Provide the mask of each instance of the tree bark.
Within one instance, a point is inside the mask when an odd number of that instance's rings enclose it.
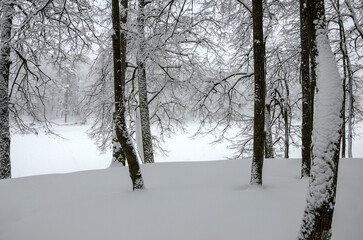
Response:
[[[114,33],[112,36],[113,52],[114,76],[115,105],[114,122],[117,137],[125,154],[129,167],[129,171],[133,186],[133,189],[144,189],[144,184],[135,149],[134,149],[131,138],[126,127],[125,112],[125,84],[126,62],[126,55],[127,39],[124,31],[120,32],[120,13],[118,0],[112,0],[112,21]],[[122,22],[126,23],[127,19],[126,10],[128,7],[128,0],[121,0],[121,3],[124,10],[122,17]]]
[[[126,158],[121,146],[120,142],[118,140],[116,133],[116,127],[115,127],[113,132],[112,147],[112,151],[113,157],[112,162],[119,163],[120,163],[124,166],[126,166]]]
[[[312,127],[311,123],[312,113],[311,114],[312,109],[313,101],[311,94],[311,86],[309,68],[310,61],[309,60],[309,50],[308,25],[307,0],[300,0],[300,27],[301,49],[301,65],[300,69],[301,73],[302,97],[302,164],[301,177],[310,177],[311,157],[311,143]]]
[[[272,138],[271,119],[271,113],[270,115],[271,107],[270,102],[267,98],[266,100],[265,119],[265,130],[266,134],[265,145],[265,158],[274,158],[274,152]]]
[[[317,84],[316,111],[314,115],[313,144],[313,156],[307,201],[301,228],[298,239],[303,240],[327,240],[332,237],[331,226],[335,204],[340,144],[341,136],[343,92],[341,86],[341,80],[334,55],[330,47],[325,23],[324,0],[311,0],[311,7],[308,11],[310,12],[312,17],[311,21],[315,24],[316,34]]]
[[[144,33],[145,19],[144,9],[147,3],[143,0],[139,0],[139,14],[137,20],[137,26],[139,37],[139,43],[137,57],[138,76],[139,98],[140,115],[141,123],[143,149],[144,159],[144,163],[154,163],[154,157],[152,143],[152,139],[150,127],[149,112],[147,92],[147,88],[146,71],[145,66],[146,64],[145,47],[146,42]]]
[[[2,4],[2,14],[1,18],[2,24],[1,35],[0,44],[1,42],[0,57],[0,179],[11,178],[11,172],[10,149],[10,136],[9,113],[9,94],[8,90],[10,70],[11,61],[10,58],[10,45],[12,26],[13,10],[13,4],[8,2]]]
[[[265,133],[264,129],[265,121],[265,93],[266,89],[265,84],[265,70],[264,66],[265,58],[265,53],[263,33],[263,9],[262,0],[253,0],[253,7],[252,11],[253,21],[253,41],[254,63],[254,76],[255,88],[254,92],[255,96],[254,105],[254,131],[253,154],[251,175],[251,179],[250,183],[253,185],[262,185],[262,175],[264,156],[264,151]]]

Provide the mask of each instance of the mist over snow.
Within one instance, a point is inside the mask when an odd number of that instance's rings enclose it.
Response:
[[[92,126],[88,125],[63,125],[54,126],[55,132],[59,134],[63,139],[51,135],[47,135],[40,131],[38,135],[30,134],[23,135],[19,134],[13,134],[11,144],[12,174],[12,178],[36,175],[56,173],[64,173],[87,170],[107,168],[111,164],[112,155],[110,147],[104,152],[100,152],[92,140],[87,136],[86,132]],[[187,132],[174,135],[170,138],[165,138],[164,148],[169,151],[167,155],[156,152],[155,159],[156,162],[173,162],[196,161],[226,160],[233,155],[234,150],[228,148],[228,142],[225,141],[217,144],[210,144],[217,139],[212,135],[208,135],[201,137],[192,138],[191,136],[197,131],[198,125],[194,123],[188,123]],[[363,148],[361,148],[361,139],[357,138],[353,143],[353,156],[359,158],[363,158]],[[300,148],[291,148],[290,158],[301,158],[301,152]]]

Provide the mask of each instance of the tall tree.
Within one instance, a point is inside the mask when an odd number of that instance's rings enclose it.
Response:
[[[302,164],[301,177],[306,177],[310,176],[311,156],[311,146],[312,122],[311,118],[313,117],[312,113],[312,109],[313,101],[311,94],[311,86],[309,70],[309,53],[308,26],[308,15],[307,0],[300,0],[300,28],[301,50],[301,63],[300,70],[301,74],[302,96]]]
[[[114,123],[117,137],[125,154],[129,167],[129,171],[133,186],[133,189],[144,189],[144,184],[137,158],[136,152],[133,146],[131,137],[127,129],[125,115],[126,106],[125,105],[125,84],[126,62],[126,48],[127,46],[126,31],[120,31],[120,15],[119,0],[112,0],[112,20],[113,32],[112,39],[113,55],[114,77],[115,104]],[[127,20],[126,12],[128,8],[128,0],[121,0],[121,4],[123,8],[123,21]]]
[[[251,181],[250,181],[252,185],[262,185],[262,173],[264,157],[264,151],[265,133],[264,129],[265,121],[265,72],[264,64],[265,60],[265,53],[263,33],[263,11],[262,0],[253,0],[252,14],[253,20],[253,42],[254,64],[254,76],[255,88],[254,92],[255,96],[254,105],[254,121],[253,154],[251,176]]]
[[[1,5],[2,11],[1,22],[0,49],[0,179],[11,178],[10,146],[10,136],[9,113],[9,93],[8,89],[9,83],[10,67],[11,63],[10,56],[10,43],[12,27],[13,9],[13,3],[10,1],[6,1]]]
[[[317,83],[316,110],[314,116],[313,139],[313,155],[307,201],[301,228],[298,239],[303,240],[326,240],[330,239],[332,234],[331,227],[335,203],[337,182],[340,144],[341,137],[343,92],[341,80],[334,55],[330,47],[325,20],[324,0],[312,0],[309,11],[315,28],[316,40],[313,41],[316,51]]]
[[[146,17],[145,14],[145,6],[152,1],[146,0],[138,0],[139,12],[137,19],[137,27],[139,40],[138,41],[137,63],[138,71],[139,100],[140,113],[141,127],[142,140],[143,148],[143,157],[144,163],[154,163],[154,157],[152,143],[152,139],[150,125],[150,121],[147,91],[146,66],[146,57],[145,52],[146,42],[144,30]]]

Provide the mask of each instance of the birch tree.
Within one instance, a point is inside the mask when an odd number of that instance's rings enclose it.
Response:
[[[332,235],[331,226],[333,217],[337,185],[338,169],[342,119],[341,113],[342,109],[343,96],[342,85],[335,59],[329,43],[325,19],[324,0],[312,0],[309,11],[315,28],[316,40],[312,43],[316,44],[317,80],[317,90],[313,132],[313,155],[307,200],[307,202],[298,239],[321,240],[326,240],[330,239]]]

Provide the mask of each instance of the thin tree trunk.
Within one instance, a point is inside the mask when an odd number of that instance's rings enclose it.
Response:
[[[342,54],[342,58],[343,74],[344,75],[342,87],[343,87],[343,98],[342,117],[343,121],[342,126],[342,130],[341,134],[342,142],[341,157],[345,159],[346,147],[346,132],[345,115],[346,109],[345,111],[346,105],[346,89],[347,73],[346,58],[347,54],[346,47],[346,42],[344,26],[341,16],[340,8],[340,4],[338,0],[337,3],[337,8],[336,8],[338,16],[339,31],[340,39],[340,50]]]
[[[290,127],[290,123],[289,119],[290,115],[289,102],[289,87],[286,78],[286,76],[284,80],[285,84],[285,88],[286,92],[284,104],[284,129],[285,137],[284,141],[285,143],[285,147],[284,158],[288,159],[289,157],[289,145]]]
[[[12,27],[13,9],[13,4],[7,2],[2,4],[2,13],[1,19],[2,23],[1,36],[0,43],[1,41],[0,58],[0,179],[11,178],[10,146],[10,136],[9,113],[9,95],[8,90],[10,70],[11,61],[10,58],[10,44]]]
[[[265,130],[266,134],[265,145],[265,158],[274,158],[274,152],[272,138],[271,119],[271,115],[270,113],[271,109],[270,100],[266,98],[265,120]]]
[[[144,188],[144,184],[135,149],[134,149],[131,138],[126,127],[125,112],[125,84],[126,62],[126,55],[127,39],[124,31],[120,32],[120,17],[119,4],[118,0],[112,0],[112,21],[114,33],[112,37],[113,49],[114,78],[115,104],[114,123],[117,137],[125,154],[129,167],[129,172],[133,185],[133,189],[140,189]],[[128,9],[128,0],[122,0],[121,2],[123,9]],[[126,23],[127,19],[126,10],[122,14],[122,22]]]
[[[348,157],[351,158],[353,157],[352,153],[353,131],[352,133],[353,125],[354,103],[353,92],[353,78],[352,74],[351,67],[350,59],[348,53],[346,55],[346,64],[348,76]]]
[[[348,127],[348,157],[351,158],[353,157],[352,153],[353,123],[354,105],[353,86],[353,75],[349,55],[347,49],[346,39],[345,34],[344,25],[341,17],[339,1],[337,3],[338,21],[340,33],[340,46],[343,57],[344,77],[344,92],[344,110],[343,108],[344,124],[343,122],[344,132],[342,137],[344,137],[342,145],[342,154],[345,158],[345,126],[346,128],[345,119],[345,105],[346,93],[348,93],[347,99],[348,101],[348,121],[347,119]],[[346,0],[345,2],[348,8],[351,13],[353,20],[356,19],[355,13],[349,0]],[[346,80],[348,77],[348,89],[346,89]],[[357,26],[355,20],[354,24],[358,30],[359,24]]]
[[[301,69],[302,99],[302,164],[301,177],[310,177],[311,157],[311,149],[312,119],[311,121],[312,116],[311,112],[313,103],[311,93],[311,86],[309,68],[310,61],[309,60],[309,43],[308,34],[307,1],[309,0],[300,0],[300,26],[301,48]]]
[[[70,87],[67,83],[65,87],[64,104],[64,120],[66,124],[68,122],[69,106],[69,87]],[[67,74],[67,78],[69,77],[69,74]],[[69,79],[66,80],[70,81],[69,80]]]
[[[268,89],[268,93],[266,93],[265,100],[265,131],[266,135],[265,142],[265,158],[274,158],[274,152],[272,136],[272,132],[271,113],[271,102],[270,95],[271,97],[271,93]],[[264,68],[265,68],[264,72],[265,80],[267,75],[266,64],[266,57],[264,60]],[[266,42],[264,42],[264,49],[266,46]]]
[[[263,11],[262,0],[253,0],[253,8],[252,12],[253,20],[253,40],[254,62],[254,75],[255,87],[254,94],[255,92],[254,109],[254,133],[253,154],[251,175],[251,179],[250,183],[253,185],[262,185],[262,175],[264,156],[264,150],[265,134],[264,130],[265,120],[265,77],[265,70],[264,66],[265,58],[265,53],[263,33]]]
[[[340,143],[341,138],[340,135],[342,123],[342,110],[343,92],[341,86],[341,80],[334,55],[330,47],[325,25],[324,0],[312,0],[311,7],[309,10],[316,28],[316,45],[317,53],[316,57],[317,63],[317,82],[316,111],[314,115],[313,144],[313,156],[307,201],[302,224],[298,239],[303,240],[329,240],[332,234],[331,227],[335,203],[339,157]]]
[[[314,13],[308,10],[307,13],[308,20],[307,23],[307,29],[309,46],[310,64],[310,70],[309,74],[310,76],[310,99],[311,103],[310,108],[311,106],[310,113],[310,121],[311,131],[313,131],[313,126],[314,126],[313,122],[314,118],[314,102],[315,96],[316,80],[317,76],[316,67],[317,63],[316,62],[317,53],[315,25],[313,21],[314,17]],[[312,0],[307,0],[307,5],[308,9],[313,9],[314,7],[313,8],[314,1]]]
[[[143,149],[144,159],[144,163],[154,163],[154,157],[152,143],[152,139],[150,127],[149,112],[147,92],[147,85],[145,63],[146,65],[145,46],[146,42],[144,34],[144,30],[145,20],[144,9],[147,3],[143,0],[139,0],[139,14],[137,20],[137,26],[139,37],[139,42],[137,58],[138,74],[139,97],[139,101],[141,124]]]

